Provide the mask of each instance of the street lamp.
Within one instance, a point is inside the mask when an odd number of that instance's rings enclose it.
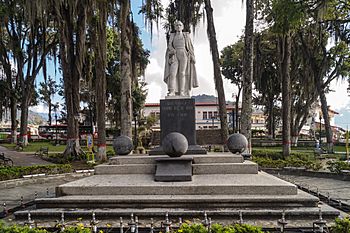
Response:
[[[319,134],[319,141],[321,147],[321,134],[322,126],[321,119],[322,121],[321,111],[319,114],[319,127],[320,125]]]
[[[56,125],[55,123],[55,128],[56,134],[55,132],[56,136],[55,141],[55,145],[59,144],[58,143],[58,139],[57,124],[57,108],[55,111],[55,119]]]
[[[137,119],[138,113],[136,112],[135,111],[133,115],[134,117],[134,128],[135,126],[134,133],[134,144],[135,142],[134,149],[138,148],[137,147],[138,142],[137,133]]]

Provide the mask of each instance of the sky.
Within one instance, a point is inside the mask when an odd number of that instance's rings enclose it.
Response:
[[[167,91],[167,87],[163,80],[166,44],[165,32],[160,25],[159,31],[154,30],[152,41],[150,34],[143,25],[142,16],[138,15],[135,20],[142,30],[142,38],[145,45],[151,51],[150,58],[150,63],[146,69],[145,80],[148,84],[148,94],[146,102],[151,103],[156,103],[165,97]],[[213,11],[219,52],[226,46],[235,43],[243,33],[245,22],[245,7],[241,0],[212,0]],[[209,44],[206,32],[206,24],[202,22],[196,30],[195,36],[192,34],[196,60],[196,66],[199,83],[199,87],[192,90],[193,95],[205,94],[217,96],[214,83],[213,74],[213,67],[211,57]],[[331,89],[335,91],[327,94],[327,100],[332,109],[340,113],[335,119],[336,124],[346,129],[347,125],[350,125],[350,98],[347,94],[347,82],[334,81],[331,85]],[[236,91],[236,87],[223,77],[226,100],[233,101],[232,94]],[[138,8],[141,4],[141,0],[132,0],[132,7],[134,12],[138,12]],[[168,4],[169,0],[162,0],[165,7]]]
[[[165,97],[167,90],[167,86],[163,81],[163,77],[166,45],[165,32],[160,24],[158,31],[154,28],[152,39],[149,31],[145,28],[142,15],[137,14],[143,0],[131,0],[131,5],[135,22],[139,25],[142,33],[141,37],[146,48],[151,51],[150,58],[150,63],[147,68],[145,74],[145,80],[147,83],[148,95],[146,101],[148,103],[156,103]],[[243,33],[245,22],[245,8],[241,0],[212,0],[213,11],[219,52],[226,46],[235,43]],[[195,34],[192,35],[196,61],[196,68],[200,87],[193,89],[192,94],[195,95],[204,94],[217,96],[214,83],[213,74],[213,66],[211,58],[209,43],[207,38],[206,29],[206,24],[201,22],[196,30]],[[330,88],[336,91],[332,92],[327,95],[328,104],[331,108],[339,113],[335,120],[336,124],[344,128],[350,125],[350,97],[346,94],[347,82],[333,82]],[[229,81],[223,78],[226,101],[233,101],[232,95],[237,90]],[[34,110],[40,112],[46,112],[45,106],[37,106]],[[168,6],[169,0],[161,0],[164,6]]]

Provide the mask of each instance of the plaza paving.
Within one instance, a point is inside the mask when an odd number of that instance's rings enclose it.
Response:
[[[280,175],[279,177],[288,181],[290,181],[301,186],[305,187],[317,192],[317,188],[319,192],[319,193],[325,196],[328,196],[333,199],[340,200],[350,205],[350,181],[345,181],[333,179],[325,178],[312,177],[292,175]]]
[[[0,146],[0,153],[4,153],[5,157],[12,159],[14,164],[12,165],[17,166],[27,166],[40,165],[44,165],[53,164],[49,162],[44,160],[43,160],[37,156],[36,157],[33,153],[29,154],[23,152],[19,152],[11,150],[9,150],[6,148],[2,146]]]

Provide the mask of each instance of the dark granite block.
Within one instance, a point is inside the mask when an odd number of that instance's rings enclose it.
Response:
[[[172,99],[160,100],[160,117],[161,139],[161,144],[164,137],[172,132],[178,132],[184,135],[187,139],[189,145],[196,145],[195,115],[195,99]]]
[[[178,157],[180,158],[162,158],[156,159],[156,168],[155,181],[167,182],[178,181],[192,181],[192,162],[193,158],[184,158]]]

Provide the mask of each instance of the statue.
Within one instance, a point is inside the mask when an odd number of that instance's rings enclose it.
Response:
[[[189,97],[192,88],[198,87],[198,84],[195,66],[195,62],[194,51],[190,36],[188,32],[182,32],[183,28],[183,25],[181,21],[175,21],[175,33],[171,33],[166,54],[165,64],[164,79],[168,86],[168,92],[167,96],[182,96]]]

